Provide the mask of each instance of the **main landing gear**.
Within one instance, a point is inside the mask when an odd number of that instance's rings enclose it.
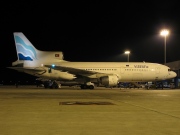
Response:
[[[48,88],[55,89],[61,88],[61,84],[56,81],[46,81],[44,84],[44,88]]]
[[[88,82],[84,84],[81,84],[80,88],[83,89],[94,89],[94,83]]]

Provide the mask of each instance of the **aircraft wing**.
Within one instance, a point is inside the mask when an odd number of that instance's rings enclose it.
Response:
[[[57,70],[59,70],[63,72],[66,72],[77,75],[83,75],[81,76],[87,75],[91,75],[96,74],[99,72],[85,70],[83,69],[74,68],[70,67],[60,66],[54,66],[54,67],[51,65],[45,65],[45,67],[51,68]]]
[[[30,68],[20,67],[7,67],[7,68],[16,70],[20,72],[28,71],[35,72],[41,72],[46,70],[42,68],[33,68],[35,67],[32,68],[28,67]]]

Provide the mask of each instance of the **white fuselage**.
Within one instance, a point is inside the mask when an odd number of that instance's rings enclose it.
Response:
[[[170,71],[170,68],[164,65],[153,63],[133,62],[59,62],[57,63],[51,63],[56,65],[57,66],[69,67],[77,69],[81,69],[94,72],[96,73],[91,74],[83,74],[79,73],[81,75],[90,78],[99,78],[105,76],[112,75],[116,75],[121,82],[136,82],[155,81],[169,79],[176,77],[176,73],[172,71]],[[52,71],[51,72],[47,72],[39,76],[43,77],[54,77],[60,80],[62,79],[65,80],[70,80],[74,79],[76,75],[72,73],[65,72],[59,71],[52,69]],[[78,74],[78,71],[77,72],[76,74]]]

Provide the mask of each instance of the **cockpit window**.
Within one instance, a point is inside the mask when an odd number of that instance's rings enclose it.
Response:
[[[173,71],[170,69],[168,69],[168,71]]]

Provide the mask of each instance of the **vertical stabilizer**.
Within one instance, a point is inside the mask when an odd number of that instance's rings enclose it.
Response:
[[[18,60],[25,60],[30,61],[37,60],[37,51],[38,51],[32,44],[25,36],[23,33],[19,32],[15,32],[14,34],[15,44],[16,47]]]
[[[41,66],[46,63],[54,63],[63,61],[63,52],[59,51],[42,51],[35,48],[32,44],[26,37],[22,32],[14,32],[14,37],[15,43],[17,54],[18,60],[12,63],[13,66],[33,67],[36,67]]]

